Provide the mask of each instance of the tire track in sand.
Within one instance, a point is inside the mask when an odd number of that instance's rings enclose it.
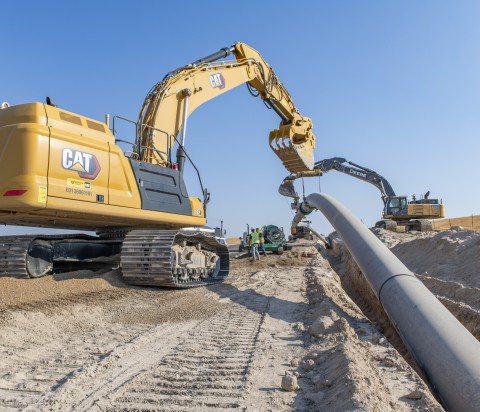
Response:
[[[250,367],[257,342],[259,332],[265,314],[268,310],[269,298],[261,295],[251,295],[241,304],[245,306],[230,302],[225,310],[193,328],[180,344],[164,357],[161,362],[150,370],[140,373],[131,380],[118,388],[107,411],[128,411],[132,410],[153,411],[171,411],[180,410],[185,411],[239,409],[246,389]],[[103,410],[105,405],[97,405]]]
[[[217,311],[200,319],[159,324],[139,333],[129,341],[117,347],[99,361],[76,372],[58,387],[53,388],[27,410],[70,411],[123,411],[140,410],[144,411],[211,410],[239,409],[245,391],[261,325],[268,310],[271,297],[250,292],[236,296],[237,304],[228,299],[233,294],[225,284],[217,287],[227,289],[220,300],[209,292],[200,292],[211,302],[216,302]]]

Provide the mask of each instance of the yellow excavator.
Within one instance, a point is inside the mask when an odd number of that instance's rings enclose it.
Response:
[[[285,178],[279,188],[279,193],[284,196],[293,198],[292,209],[299,210],[306,215],[311,212],[303,212],[299,194],[295,191],[294,183],[297,178],[320,176],[332,169],[373,185],[379,189],[384,206],[382,214],[382,219],[376,222],[375,227],[382,228],[392,231],[396,231],[398,226],[403,226],[407,232],[412,230],[423,231],[432,231],[433,227],[431,219],[445,218],[445,205],[437,199],[429,198],[430,192],[428,192],[420,199],[413,198],[410,202],[406,196],[397,196],[388,180],[373,170],[349,161],[344,158],[336,157],[328,159],[324,159],[316,162],[312,170],[290,174]],[[291,232],[294,237],[305,228],[294,219],[292,223]]]
[[[181,228],[205,226],[206,222],[206,205],[209,199],[208,191],[203,189],[203,200],[188,195],[183,176],[187,160],[191,162],[186,149],[187,119],[198,106],[244,83],[252,94],[261,98],[267,107],[274,110],[280,118],[280,126],[269,134],[269,145],[292,174],[313,169],[315,140],[310,119],[300,114],[289,94],[272,69],[257,51],[242,42],[231,46],[170,72],[148,92],[135,125],[136,135],[131,142],[120,140],[109,130],[109,120],[102,122],[73,113],[58,107],[48,98],[46,103],[30,103],[11,106],[5,102],[0,106],[0,224],[95,231],[98,235],[36,235],[0,237],[0,275],[23,277],[37,277],[67,269],[115,263],[120,264],[125,281],[130,284],[181,287],[199,286],[221,281],[227,276],[229,267],[228,249],[222,240],[201,230],[187,230]],[[129,144],[129,150],[123,151],[119,144]],[[232,53],[236,60],[225,60]],[[115,115],[113,122],[123,119]]]

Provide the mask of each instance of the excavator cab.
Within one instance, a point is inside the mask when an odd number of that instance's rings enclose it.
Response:
[[[407,215],[407,200],[406,196],[394,196],[396,197],[391,197],[387,199],[384,211],[384,216],[400,216]]]

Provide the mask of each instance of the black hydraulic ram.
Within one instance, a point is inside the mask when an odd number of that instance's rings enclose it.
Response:
[[[450,411],[480,411],[480,343],[435,297],[423,284],[363,223],[341,204],[330,196],[320,193],[308,195],[298,214],[301,215],[314,209],[320,210],[340,235],[408,349],[427,379],[431,388],[437,395],[445,408]]]

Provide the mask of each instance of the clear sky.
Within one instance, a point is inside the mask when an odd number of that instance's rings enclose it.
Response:
[[[135,120],[148,90],[169,71],[239,41],[244,42],[257,49],[275,70],[302,114],[313,119],[317,145],[315,152],[316,160],[338,156],[373,169],[387,178],[398,194],[419,195],[430,189],[432,197],[443,198],[449,217],[480,213],[479,173],[480,145],[480,5],[478,1],[409,0],[395,1],[255,1],[229,2],[98,1],[22,1],[2,2],[0,10],[1,43],[0,50],[0,100],[15,104],[44,100],[48,94],[61,108],[103,121],[105,113],[116,114]],[[278,118],[242,86],[200,107],[189,119],[187,149],[200,171],[204,184],[211,193],[208,215],[209,225],[216,226],[223,220],[229,237],[241,235],[247,223],[256,226],[275,224],[289,228],[292,216],[288,201],[277,193],[277,187],[288,173],[268,146],[268,132],[278,126]],[[370,226],[380,218],[382,206],[379,190],[366,183],[334,171],[305,183],[306,194],[321,190],[334,196]],[[331,227],[317,211],[312,217],[313,227],[327,234]],[[198,185],[190,170],[187,185],[190,195],[200,196]],[[3,228],[1,234],[26,232],[17,228]]]

